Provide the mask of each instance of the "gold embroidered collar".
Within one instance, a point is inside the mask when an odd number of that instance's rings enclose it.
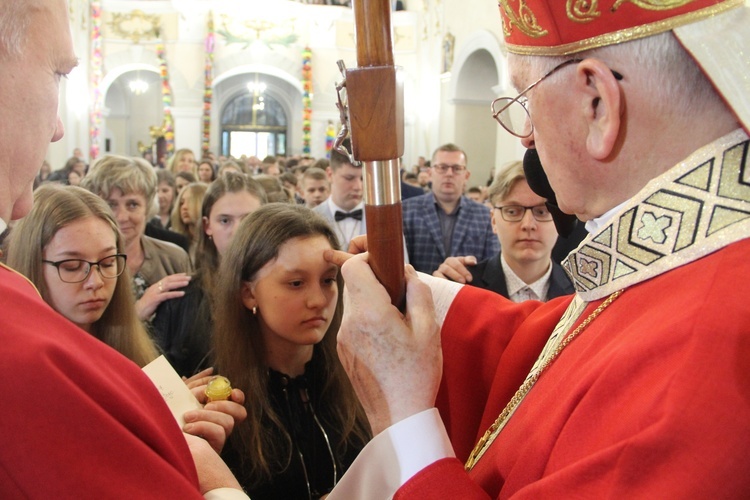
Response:
[[[563,266],[571,277],[580,296],[587,302],[600,299],[620,290],[701,258],[730,244],[750,236],[750,141],[744,131],[739,129],[698,150],[664,174],[651,181],[618,212],[607,225],[589,237],[563,261]]]

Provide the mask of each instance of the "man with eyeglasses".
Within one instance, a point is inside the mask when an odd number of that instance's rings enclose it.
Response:
[[[431,193],[403,200],[403,225],[409,261],[418,272],[433,273],[448,256],[473,256],[480,260],[484,260],[497,253],[499,249],[497,238],[493,235],[488,208],[465,197],[464,190],[470,176],[465,152],[453,144],[446,144],[436,149],[431,159]]]
[[[551,255],[558,236],[551,213],[545,204],[546,199],[533,192],[526,181],[522,162],[518,161],[508,164],[499,170],[488,191],[489,200],[493,207],[491,221],[501,249],[499,253],[479,263],[471,257],[449,257],[432,276],[443,277],[495,292],[516,302],[531,300],[544,301],[574,292],[573,285],[560,265],[552,261]]]
[[[352,257],[343,265],[345,311],[338,337],[338,352],[372,424],[373,437],[328,499],[347,498],[665,498],[746,498],[750,489],[750,306],[750,98],[750,9],[744,0],[607,0],[580,2],[553,0],[499,0],[510,78],[520,95],[495,102],[493,113],[503,127],[539,154],[549,185],[545,188],[541,173],[530,168],[526,175],[562,223],[566,213],[586,221],[589,236],[565,261],[577,294],[543,303],[528,301],[517,304],[483,290],[406,272],[407,303],[404,315],[394,307],[368,267],[366,255]],[[515,105],[508,120],[502,108]]]

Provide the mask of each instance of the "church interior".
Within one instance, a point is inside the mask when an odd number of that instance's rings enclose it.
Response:
[[[51,145],[47,159],[53,169],[61,168],[74,149],[79,148],[88,162],[106,153],[136,156],[150,150],[160,155],[182,148],[224,156],[296,156],[325,157],[341,125],[336,86],[343,79],[338,60],[348,68],[357,66],[354,11],[347,0],[69,0],[69,16],[80,66],[61,84],[60,113],[66,132],[64,139]],[[391,16],[394,64],[400,67],[404,93],[404,168],[415,165],[421,155],[428,159],[436,147],[452,141],[466,151],[472,177],[468,185],[484,185],[494,167],[521,158],[524,150],[517,139],[504,132],[490,116],[490,103],[497,96],[514,94],[505,67],[500,18],[496,2],[488,0],[406,0],[393,2]]]

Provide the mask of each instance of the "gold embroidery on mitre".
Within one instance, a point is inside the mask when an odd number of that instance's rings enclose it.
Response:
[[[548,31],[540,26],[533,11],[527,6],[524,0],[519,0],[518,13],[517,15],[509,4],[510,0],[500,0],[501,13],[504,13],[503,20],[503,28],[504,36],[508,37],[511,33],[514,25],[524,34],[532,38],[538,38],[547,35]]]
[[[653,10],[657,11],[668,10],[681,7],[695,0],[617,0],[611,9],[612,12],[616,11],[621,5],[627,1],[636,5],[637,7],[648,10]]]
[[[583,23],[589,22],[594,20],[601,15],[598,9],[598,0],[567,0],[566,9],[567,17],[574,22]]]
[[[521,55],[558,56],[565,56],[584,51],[621,43],[654,35],[719,14],[735,8],[740,8],[744,6],[745,0],[726,0],[705,8],[642,25],[616,31],[573,42],[552,46],[520,45],[506,42],[505,46],[508,52]]]

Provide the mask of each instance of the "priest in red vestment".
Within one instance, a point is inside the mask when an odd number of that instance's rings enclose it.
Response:
[[[558,209],[586,221],[589,236],[563,263],[575,284],[576,295],[547,302],[515,304],[481,290],[407,273],[407,314],[394,309],[368,266],[366,254],[349,259],[342,268],[345,281],[345,317],[339,337],[339,353],[368,414],[375,436],[328,498],[747,498],[750,486],[750,330],[750,97],[750,10],[743,0],[610,0],[583,2],[540,0],[500,0],[500,10],[511,79],[520,95],[498,98],[493,104],[493,117],[528,148],[537,150],[553,193]],[[336,253],[331,259],[341,263],[348,257]]]
[[[0,264],[0,377],[4,390],[0,422],[0,498],[77,498],[178,499],[201,498],[247,498],[228,469],[205,441],[192,436],[185,437],[155,386],[135,364],[55,312],[42,299],[32,284],[18,273]],[[77,65],[68,24],[68,10],[65,0],[18,1],[4,0],[0,3],[0,109],[3,117],[0,124],[0,241],[10,221],[24,216],[31,206],[33,183],[46,154],[48,144],[62,138],[63,126],[57,113],[59,80]]]

